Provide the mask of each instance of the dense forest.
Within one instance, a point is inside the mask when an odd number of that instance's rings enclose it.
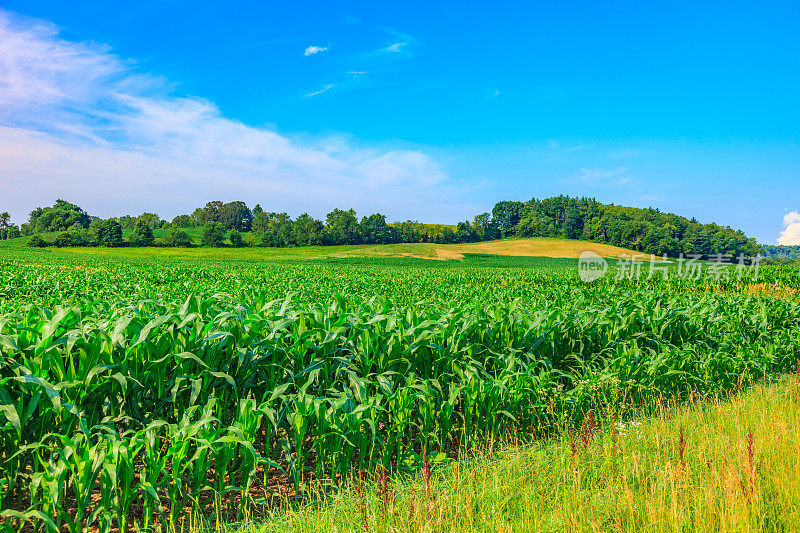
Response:
[[[445,243],[467,243],[509,237],[546,237],[584,240],[610,244],[651,254],[754,255],[762,249],[757,242],[740,231],[712,223],[708,224],[651,208],[646,209],[603,204],[594,199],[560,196],[539,200],[499,202],[488,212],[453,226],[427,224],[411,221],[387,223],[385,215],[377,213],[358,219],[354,210],[333,209],[322,222],[305,213],[293,220],[287,213],[267,212],[258,205],[251,209],[242,201],[227,202],[212,201],[188,214],[179,215],[169,222],[152,213],[104,219],[92,216],[76,205],[59,199],[52,207],[38,207],[18,229],[0,216],[0,222],[6,235],[30,235],[29,246],[162,246],[185,247],[196,245],[207,246],[265,246],[274,247],[316,245],[411,243],[420,242]]]
[[[789,246],[773,245],[762,245],[762,253],[765,258],[778,262],[795,262],[800,260],[800,245]]]

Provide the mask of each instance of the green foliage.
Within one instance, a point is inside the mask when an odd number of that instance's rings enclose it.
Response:
[[[60,199],[51,207],[38,208],[31,212],[28,224],[28,231],[31,233],[38,233],[58,231],[65,231],[77,224],[84,228],[88,228],[91,220],[90,216],[78,206]]]
[[[33,234],[28,240],[27,246],[37,248],[45,247],[50,245],[47,240],[46,240],[41,236],[37,234]]]
[[[755,256],[761,249],[753,238],[748,238],[743,232],[712,224],[704,224],[655,209],[644,209],[602,204],[593,199],[561,196],[542,200],[533,199],[521,205],[517,202],[499,202],[493,212],[504,235],[508,234],[509,228],[516,216],[520,217],[513,232],[519,237],[560,237],[606,243],[650,254],[676,256],[683,254],[695,254],[709,256],[717,254]]]
[[[352,209],[346,210],[336,208],[326,216],[326,225],[323,232],[322,242],[328,244],[359,244],[361,241],[361,230],[357,220],[355,211]]]
[[[542,441],[473,450],[461,450],[458,461],[433,464],[430,473],[386,479],[381,470],[363,475],[364,482],[355,483],[318,505],[287,506],[265,518],[223,528],[229,533],[301,533],[343,531],[410,532],[426,531],[476,533],[486,531],[540,532],[653,531],[796,531],[800,522],[800,478],[797,474],[800,439],[796,428],[800,422],[800,386],[784,381],[746,390],[734,396],[680,406],[660,405],[658,415],[644,410],[636,420],[620,420],[613,412],[599,411],[587,416],[580,432],[565,428],[559,435]]]
[[[472,224],[472,228],[475,232],[479,241],[493,240],[499,238],[500,234],[497,222],[492,217],[489,213],[481,213],[483,214],[476,215]]]
[[[244,202],[240,201],[234,201],[223,205],[219,208],[218,221],[224,225],[226,229],[235,230],[241,232],[247,232],[251,230],[253,218],[253,214]]]
[[[130,237],[130,242],[136,246],[152,246],[154,242],[154,236],[152,228],[146,219],[139,218],[136,222]]]
[[[492,218],[495,222],[502,237],[506,237],[514,235],[516,231],[516,227],[525,212],[525,204],[518,201],[501,201],[496,204],[492,211]]]
[[[179,215],[174,218],[171,223],[171,226],[178,228],[183,228],[183,229],[191,227],[194,225],[193,218],[189,215]]]
[[[201,243],[203,246],[216,247],[224,246],[225,234],[226,234],[225,227],[221,224],[217,222],[208,222],[203,226],[202,231]]]
[[[15,238],[11,236],[11,230],[13,229],[17,231],[15,236],[19,237],[19,232],[17,228],[11,224],[11,215],[7,212],[2,212],[0,215],[0,239],[6,240],[4,239]]]
[[[235,230],[232,230],[229,234],[229,239],[233,247],[240,247],[244,245],[242,234]]]
[[[192,245],[192,240],[188,233],[178,227],[173,225],[167,232],[161,240],[159,244],[169,247],[178,247],[187,248]]]
[[[414,221],[406,221],[390,224],[393,229],[392,234],[394,238],[393,242],[402,243],[433,243],[444,244],[454,242],[455,231],[453,226],[438,224],[425,224]],[[495,233],[486,233],[487,238],[495,238]]]
[[[410,221],[387,224],[385,216],[379,213],[364,216],[359,223],[355,210],[335,209],[326,215],[325,224],[305,213],[293,221],[287,213],[267,212],[260,207],[251,211],[243,201],[228,202],[212,201],[188,215],[181,215],[172,220],[177,228],[199,228],[211,223],[220,224],[222,228],[255,235],[242,238],[243,242],[272,247],[409,243],[467,243],[513,236],[524,237],[557,237],[605,243],[650,254],[677,256],[681,254],[709,256],[715,255],[754,256],[761,250],[757,243],[742,232],[713,224],[704,224],[655,209],[642,209],[602,204],[593,199],[560,196],[542,200],[532,199],[528,202],[502,201],[496,204],[490,213],[479,214],[471,221],[460,222],[456,225],[426,224]],[[53,208],[38,209],[31,214],[31,221],[22,227],[23,235],[44,231],[64,231],[77,224],[87,228],[89,217],[76,206],[59,200]],[[121,227],[134,233],[131,243],[136,246],[149,246],[152,242],[136,225],[141,222],[153,229],[164,229],[168,224],[153,213],[144,213],[138,217],[124,216],[118,218]],[[0,216],[0,239],[7,235]],[[222,245],[220,240],[215,240],[214,246]],[[68,235],[59,240],[69,242]]]
[[[316,220],[307,213],[302,213],[294,222],[292,228],[292,240],[294,244],[302,246],[313,245],[317,245],[321,244],[321,238],[324,227],[321,221]]]
[[[135,228],[140,222],[146,225],[152,229],[160,228],[163,222],[157,214],[151,213],[144,213],[135,218],[135,222],[133,227]]]
[[[111,219],[105,220],[97,220],[92,223],[91,231],[93,232],[95,240],[99,246],[110,247],[117,247],[122,246],[123,242],[122,233],[122,226],[117,220]]]
[[[763,245],[763,254],[765,258],[781,262],[794,262],[800,260],[800,245],[789,246],[767,245]]]
[[[92,237],[90,231],[78,224],[76,224],[67,231],[59,233],[54,239],[53,244],[58,247],[79,247],[89,245],[92,241]]]
[[[193,212],[192,216],[195,226],[203,226],[209,222],[220,222],[220,210],[224,204],[220,201],[210,201],[202,208],[198,208]]]
[[[475,242],[479,240],[479,237],[477,233],[473,228],[468,221],[463,222],[459,222],[457,225],[454,237],[453,238],[454,242],[459,243],[464,243]]]
[[[359,225],[359,231],[364,242],[378,244],[387,244],[393,241],[392,228],[386,224],[386,216],[379,214],[374,214],[367,217],[363,217]]]
[[[290,217],[287,213],[260,212],[253,222],[253,231],[261,236],[261,246],[280,247],[284,247],[293,244],[293,224]]]

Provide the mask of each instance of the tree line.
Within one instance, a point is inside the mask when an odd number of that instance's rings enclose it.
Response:
[[[358,219],[354,210],[334,209],[321,221],[304,212],[294,220],[285,212],[268,212],[257,205],[251,209],[242,201],[227,202],[212,201],[188,214],[182,214],[167,222],[154,213],[103,219],[91,216],[77,205],[59,199],[52,207],[40,207],[31,212],[28,222],[21,225],[17,233],[30,236],[29,246],[163,246],[186,247],[194,245],[197,237],[201,246],[256,246],[279,247],[293,246],[410,243],[468,243],[510,237],[542,237],[576,239],[610,244],[650,254],[754,255],[762,249],[757,242],[740,231],[712,223],[708,224],[651,208],[646,209],[604,204],[587,197],[559,196],[540,200],[498,202],[491,211],[454,225],[426,224],[414,221],[387,223],[385,214],[375,213]],[[9,223],[0,217],[0,224],[7,228]]]
[[[800,245],[764,245],[762,253],[767,260],[777,263],[794,263],[800,261]]]

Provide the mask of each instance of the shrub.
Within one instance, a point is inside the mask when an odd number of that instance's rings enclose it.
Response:
[[[35,234],[30,237],[28,241],[27,246],[32,247],[36,247],[40,248],[49,246],[49,244],[41,235]]]
[[[131,243],[137,246],[145,247],[148,246],[152,246],[154,242],[154,235],[151,227],[144,219],[139,219],[135,224],[133,233],[130,238]]]
[[[93,229],[98,246],[115,247],[121,246],[123,242],[122,237],[122,226],[117,220],[111,219],[95,222]]]
[[[260,246],[260,241],[256,235],[252,232],[248,232],[243,235],[243,240],[244,246],[253,247]]]
[[[173,226],[166,234],[161,241],[161,245],[169,247],[192,247],[192,240],[187,232]]]
[[[201,241],[202,246],[216,247],[220,247],[224,245],[225,235],[225,229],[223,225],[217,222],[208,222],[203,227],[203,231]]]
[[[229,235],[229,239],[232,246],[237,247],[242,247],[244,244],[242,234],[235,230],[232,230]]]

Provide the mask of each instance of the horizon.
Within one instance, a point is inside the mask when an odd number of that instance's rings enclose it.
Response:
[[[215,199],[260,204],[264,210],[321,217],[334,208],[355,209],[360,215],[379,212],[394,220],[451,225],[490,210],[496,202],[567,195],[593,197],[603,203],[648,208],[738,229],[766,244],[800,244],[800,110],[796,104],[800,75],[796,68],[800,39],[795,30],[798,8],[787,2],[756,9],[746,2],[708,6],[573,3],[555,6],[465,6],[457,12],[442,6],[353,4],[346,10],[315,2],[303,10],[248,2],[223,6],[178,1],[146,6],[111,3],[67,7],[53,1],[7,1],[0,10],[0,180],[6,209],[18,225],[27,221],[29,211],[62,198],[101,218],[152,211],[167,221]]]

